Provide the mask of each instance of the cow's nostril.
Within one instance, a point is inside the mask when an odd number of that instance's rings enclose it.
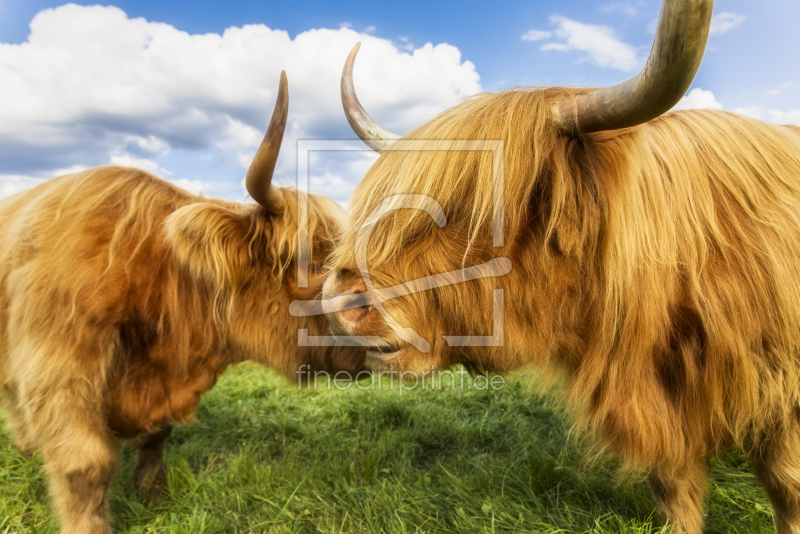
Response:
[[[346,297],[340,304],[345,304],[345,308],[336,313],[344,328],[352,331],[365,316],[369,313],[371,307],[366,292],[366,288],[363,282],[360,281],[343,289],[341,284],[333,290],[335,297]]]
[[[363,306],[361,307],[346,309],[341,312],[344,320],[351,323],[357,323],[367,315],[369,311],[369,306]]]
[[[339,295],[352,295],[348,307],[340,312],[342,319],[351,324],[356,324],[368,314],[370,309],[363,284],[359,284],[344,291]]]

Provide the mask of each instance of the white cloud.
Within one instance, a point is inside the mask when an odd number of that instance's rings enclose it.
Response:
[[[755,106],[741,107],[737,107],[732,110],[735,112],[747,116],[761,120],[765,119],[764,118],[764,114],[762,108],[759,106],[753,105]]]
[[[800,125],[800,109],[785,111],[767,109],[759,105],[744,107],[735,107],[732,111],[743,115],[762,120],[767,120],[775,124],[781,124]],[[685,110],[690,109],[710,109],[723,110],[724,106],[716,98],[712,91],[695,88],[682,98],[679,103],[674,106],[671,111]]]
[[[81,172],[89,168],[88,166],[80,164],[75,164],[65,168],[58,169],[54,172],[54,176],[61,176]]]
[[[17,175],[0,175],[0,199],[4,199],[22,191],[30,188],[42,183],[44,179],[27,176]]]
[[[770,109],[760,106],[755,105],[747,107],[738,107],[733,109],[734,112],[758,119],[781,125],[795,125],[800,126],[800,109],[785,111]]]
[[[291,39],[287,32],[260,25],[227,28],[222,34],[191,35],[167,24],[129,18],[117,7],[67,5],[42,11],[34,17],[28,41],[18,45],[0,44],[0,174],[41,178],[56,175],[54,170],[77,164],[93,166],[115,161],[143,166],[166,176],[157,158],[171,151],[195,152],[219,150],[218,160],[206,163],[207,168],[233,161],[244,167],[260,141],[272,111],[281,69],[287,71],[290,98],[289,123],[277,174],[293,178],[297,138],[353,138],[341,108],[338,83],[346,56],[357,41],[363,42],[354,74],[361,101],[385,127],[402,133],[482,89],[473,63],[462,60],[460,50],[448,44],[427,44],[404,52],[387,40],[346,28],[307,30]]]
[[[712,91],[694,88],[676,104],[671,110],[674,111],[692,109],[715,109],[720,110],[724,109],[722,104],[717,101]]]
[[[541,40],[548,39],[552,36],[552,32],[548,31],[543,31],[531,29],[520,37],[524,41],[532,41],[530,42]]]
[[[313,150],[308,153],[308,189],[314,193],[327,195],[345,206],[350,194],[360,180],[378,158],[378,154],[370,150],[346,150],[341,152],[332,150]],[[240,193],[244,199],[248,197],[244,177],[240,183]],[[278,185],[295,185],[295,183],[280,179],[274,181]],[[301,188],[305,190],[305,178],[303,178]]]
[[[169,150],[169,145],[164,140],[152,135],[145,137],[134,135],[128,137],[126,141],[129,143],[134,143],[142,150],[150,154],[159,155],[167,153]]]
[[[348,195],[342,195],[342,191],[352,191],[358,181],[368,170],[377,159],[379,154],[371,151],[357,152],[329,153],[323,152],[311,153],[309,161],[309,183],[311,191],[318,192],[339,200],[346,200]]]
[[[167,180],[178,187],[196,195],[200,195],[213,188],[212,184],[207,183],[199,180],[191,180],[183,178],[172,180]]]
[[[220,140],[214,144],[224,150],[239,150],[240,156],[243,149],[254,149],[246,152],[249,161],[255,154],[255,149],[260,145],[265,132],[231,117],[226,117],[226,124],[220,129]],[[292,130],[287,124],[287,128],[290,132]],[[245,167],[249,166],[249,163],[243,166]],[[291,99],[291,90],[290,92],[290,101]]]
[[[549,43],[542,46],[541,50],[570,51],[580,51],[588,53],[588,60],[597,65],[627,72],[638,70],[644,63],[643,59],[639,57],[639,50],[634,47],[619,40],[613,29],[607,26],[594,25],[577,22],[561,16],[553,16],[549,18],[551,23],[556,25],[555,36],[566,41],[559,43]]]
[[[781,94],[794,85],[790,82],[785,82],[780,84],[774,88],[770,90],[765,93],[766,96],[776,96]]]
[[[710,29],[710,35],[714,36],[723,34],[742,25],[746,18],[745,16],[740,15],[727,12],[721,12],[712,17]]]
[[[398,37],[403,44],[399,46],[404,50],[409,51],[413,51],[414,47],[413,43],[409,42],[409,37],[407,36],[398,36]]]
[[[28,189],[46,181],[49,178],[80,172],[89,168],[84,165],[77,164],[66,168],[56,169],[48,174],[46,177],[9,174],[0,174],[0,199],[6,198],[24,190]]]
[[[364,29],[364,33],[370,34],[375,33],[377,29],[376,28],[374,25],[371,25]]]
[[[774,123],[800,126],[800,108],[786,112],[775,110],[768,110],[769,120]]]
[[[137,168],[163,178],[171,175],[171,172],[163,168],[157,163],[151,160],[143,158],[137,158],[127,154],[120,154],[114,155],[112,154],[110,158],[109,164],[125,167]]]
[[[600,10],[605,13],[610,13],[619,12],[630,18],[636,15],[638,10],[632,5],[628,3],[612,3],[600,7]]]
[[[769,109],[763,106],[756,105],[747,107],[738,107],[731,110],[737,113],[761,120],[765,120],[772,123],[782,125],[795,125],[800,126],[800,109],[785,111]]]

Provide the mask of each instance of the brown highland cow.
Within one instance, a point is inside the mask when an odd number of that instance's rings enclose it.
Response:
[[[307,290],[297,290],[298,192],[270,186],[285,125],[288,107],[287,81],[282,73],[277,103],[267,134],[247,174],[247,189],[259,205],[231,203],[194,196],[140,170],[105,166],[57,178],[0,203],[0,384],[7,420],[19,446],[25,450],[36,448],[42,452],[50,479],[51,493],[65,534],[95,534],[111,532],[106,494],[118,462],[118,439],[133,440],[137,448],[136,485],[156,499],[164,488],[163,446],[173,424],[190,419],[203,396],[229,364],[254,359],[291,376],[304,363],[313,369],[358,371],[364,366],[363,348],[298,348],[298,327],[320,334],[328,329],[324,316],[302,321],[288,315],[289,303],[298,298],[314,299],[320,291],[324,273],[312,270]],[[308,195],[311,262],[322,264],[331,250],[343,210],[327,198]]]
[[[686,111],[665,114],[687,90],[703,56],[713,5],[713,0],[664,0],[653,50],[643,72],[626,82],[606,89],[528,88],[478,95],[443,113],[400,139],[375,124],[357,102],[352,84],[353,50],[343,73],[342,94],[349,121],[361,138],[382,154],[354,192],[348,228],[331,257],[324,304],[334,333],[341,336],[380,336],[387,345],[367,351],[367,367],[421,372],[461,363],[472,369],[505,372],[532,363],[565,380],[566,394],[580,418],[629,467],[646,470],[663,520],[679,532],[701,533],[708,459],[732,444],[745,448],[772,503],[778,533],[800,533],[800,130],[720,111]],[[491,336],[494,289],[504,290],[503,346],[455,347],[443,335]],[[395,200],[404,194],[426,195],[440,204],[445,222]],[[494,210],[492,174],[497,163],[504,165],[504,198]],[[502,142],[504,154],[493,163],[491,151],[470,149],[476,139]],[[510,263],[510,273],[497,277],[484,263]],[[445,272],[449,286],[423,278]],[[499,223],[505,241],[495,244],[492,228]],[[432,150],[445,139],[458,150]],[[467,267],[484,278],[450,272]],[[410,280],[427,290],[409,294]]]

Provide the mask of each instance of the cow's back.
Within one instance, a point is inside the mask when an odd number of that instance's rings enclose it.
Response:
[[[33,368],[42,373],[43,358],[59,359],[58,353],[36,355],[37,343],[86,343],[86,358],[102,358],[102,354],[92,354],[93,347],[107,346],[114,325],[132,312],[133,294],[143,289],[153,291],[158,269],[165,260],[162,237],[163,220],[176,208],[193,201],[195,197],[143,171],[117,167],[101,167],[56,178],[0,202],[0,315],[0,383],[10,387]],[[69,367],[69,362],[47,361],[46,368]]]

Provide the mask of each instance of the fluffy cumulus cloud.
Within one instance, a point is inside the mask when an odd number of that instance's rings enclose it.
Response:
[[[589,61],[599,66],[611,68],[626,72],[630,72],[640,69],[644,62],[637,48],[621,41],[616,35],[613,29],[607,26],[581,23],[558,15],[550,16],[550,22],[556,27],[553,32],[537,30],[531,30],[522,36],[522,40],[529,41],[547,40],[553,35],[559,39],[557,42],[549,42],[542,45],[541,49],[545,51],[578,51],[586,54],[580,61]]]
[[[712,91],[696,88],[693,89],[676,104],[672,109],[674,111],[692,109],[713,109],[720,110],[724,109],[723,105],[717,101]]]
[[[746,107],[737,107],[729,110],[737,113],[762,120],[765,120],[777,124],[787,124],[800,126],[800,109],[787,111],[769,109],[762,105],[754,105]],[[694,88],[674,106],[671,111],[694,109],[711,109],[722,110],[726,108],[718,101],[712,91]]]
[[[339,81],[344,60],[357,41],[363,42],[354,74],[361,101],[386,128],[403,132],[482,89],[473,63],[462,60],[459,49],[446,44],[426,44],[405,53],[389,41],[347,28],[308,30],[292,38],[284,31],[261,25],[228,28],[223,34],[191,35],[167,24],[132,18],[116,7],[67,5],[39,12],[32,21],[27,42],[0,45],[0,190],[2,196],[76,165],[91,166],[110,163],[140,167],[196,191],[212,192],[206,176],[183,176],[184,172],[164,163],[176,154],[203,154],[214,159],[205,167],[226,166],[244,171],[260,141],[273,107],[281,69],[288,73],[290,99],[289,122],[277,173],[286,181],[294,182],[297,138],[353,138],[340,107]]]

